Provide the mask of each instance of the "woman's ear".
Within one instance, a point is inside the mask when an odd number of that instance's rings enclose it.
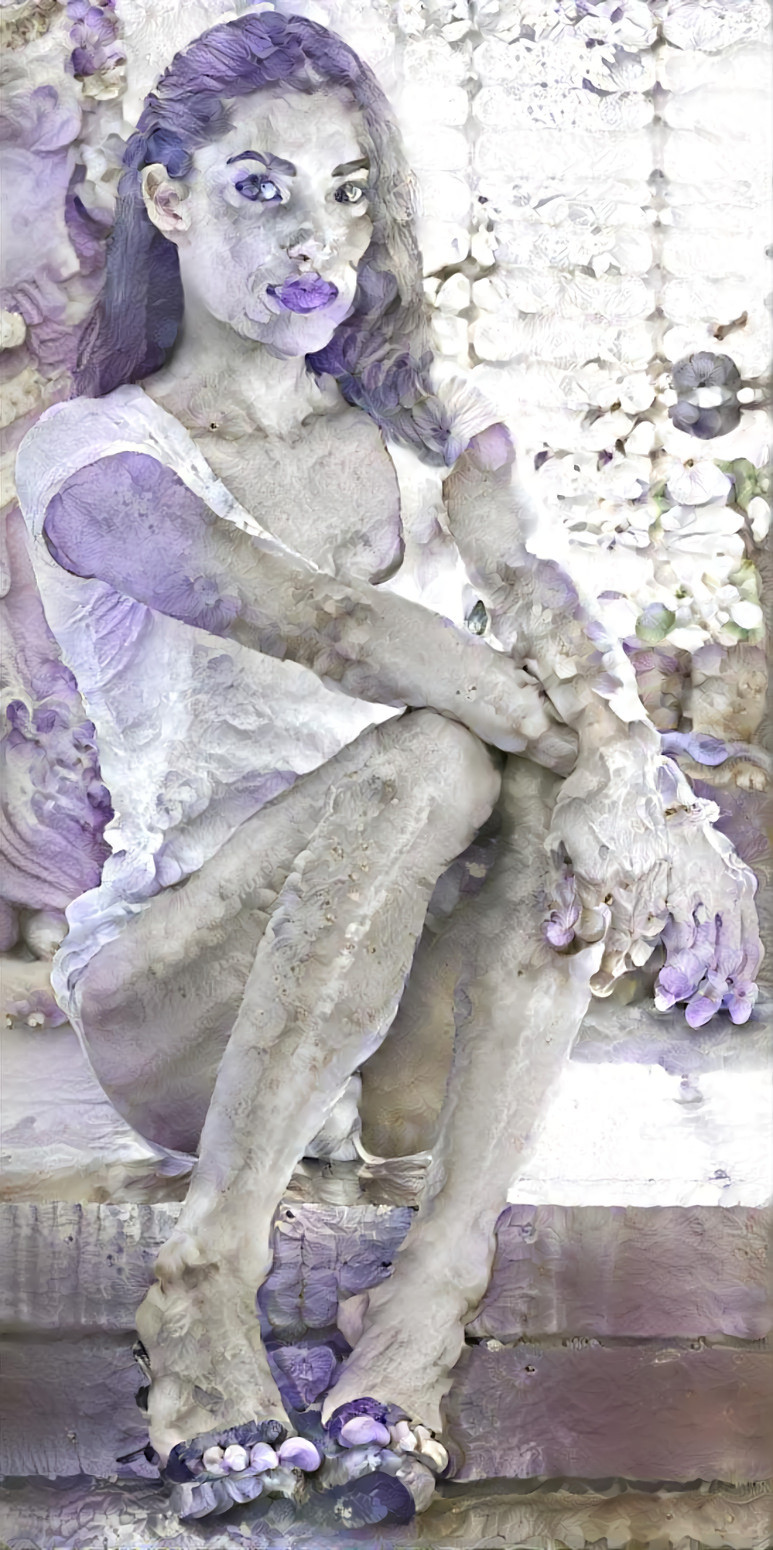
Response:
[[[154,163],[144,168],[142,174],[141,185],[143,198],[148,215],[153,224],[169,239],[173,241],[190,228],[191,220],[188,185],[180,179],[172,178],[163,164]]]

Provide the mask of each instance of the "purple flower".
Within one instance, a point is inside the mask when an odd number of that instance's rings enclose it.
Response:
[[[273,285],[267,286],[267,292],[279,302],[281,308],[299,314],[307,314],[330,304],[338,296],[338,288],[331,282],[326,281],[316,273],[312,273],[284,281],[280,289]]]
[[[741,1025],[747,1022],[750,1017],[758,996],[758,988],[754,982],[739,980],[732,984],[731,988],[726,992],[722,1003],[727,1009],[734,1024]]]
[[[708,440],[727,433],[736,428],[740,421],[741,410],[734,398],[716,406],[702,408],[682,398],[676,404],[669,407],[668,414],[677,429],[701,439]]]
[[[155,161],[164,165],[171,177],[184,177],[190,170],[193,160],[184,147],[178,135],[172,130],[160,128],[153,131],[147,138],[147,158],[149,162]]]
[[[706,1024],[717,1011],[720,1003],[705,995],[699,995],[689,1002],[685,1010],[685,1018],[689,1026],[696,1030]]]
[[[674,366],[672,375],[679,401],[669,408],[669,417],[679,430],[705,440],[726,434],[739,424],[741,411],[736,396],[736,387],[741,381],[737,367],[729,356],[701,351],[683,359]],[[720,403],[713,405],[699,403],[701,391],[706,388],[719,389]]]
[[[504,425],[497,423],[476,434],[469,443],[467,450],[474,464],[482,470],[497,470],[513,459],[513,444],[511,435]]]
[[[702,387],[718,387],[740,383],[740,374],[732,358],[726,355],[719,355],[706,351],[700,351],[679,361],[672,369],[672,378],[678,395],[690,393]]]

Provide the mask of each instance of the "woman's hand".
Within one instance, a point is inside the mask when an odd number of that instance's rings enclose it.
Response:
[[[431,707],[460,721],[484,741],[506,752],[517,753],[559,774],[566,775],[576,764],[579,742],[578,735],[574,730],[558,720],[544,691],[532,675],[515,664],[510,657],[476,641],[472,652],[465,650],[459,656],[454,677],[449,677],[444,661],[442,677],[438,671]]]
[[[557,948],[604,939],[604,955],[591,986],[597,995],[608,995],[619,975],[646,962],[660,939],[667,953],[656,987],[656,1005],[661,1009],[685,1002],[687,1023],[698,1028],[724,1004],[735,1023],[747,1020],[756,998],[755,977],[762,955],[753,901],[757,879],[712,824],[719,812],[714,804],[697,800],[676,764],[661,755],[649,728],[634,725],[614,739],[582,750],[574,773],[565,781],[556,802],[549,845],[562,874],[555,904],[546,924],[547,939]]]
[[[694,1029],[704,1025],[720,1007],[726,1007],[734,1024],[746,1023],[757,998],[756,978],[763,955],[754,900],[758,883],[752,870],[739,858],[730,841],[713,827],[718,811],[715,804],[697,799],[679,768],[671,759],[661,758],[660,789],[664,801],[670,857],[668,901],[669,918],[662,935],[667,957],[656,986],[656,1004],[661,1011],[686,1000],[686,1019]]]

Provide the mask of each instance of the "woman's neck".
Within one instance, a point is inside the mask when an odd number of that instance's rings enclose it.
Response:
[[[221,431],[230,436],[247,434],[258,429],[268,435],[289,436],[309,417],[333,407],[339,395],[331,382],[323,390],[307,369],[304,357],[282,358],[271,353],[264,345],[241,338],[230,326],[215,319],[206,310],[186,301],[186,310],[171,360],[143,385],[150,396],[194,429]]]

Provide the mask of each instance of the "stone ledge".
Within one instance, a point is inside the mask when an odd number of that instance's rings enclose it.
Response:
[[[445,1406],[449,1435],[459,1439],[466,1455],[458,1479],[520,1478],[566,1474],[592,1480],[615,1474],[638,1480],[746,1480],[767,1478],[773,1471],[773,1352],[706,1347],[685,1350],[654,1342],[630,1347],[593,1342],[551,1347],[528,1345],[495,1349],[486,1344],[466,1349],[455,1371],[455,1381]]]
[[[593,1481],[617,1476],[637,1480],[760,1480],[773,1471],[773,1411],[768,1404],[773,1380],[773,1352],[713,1346],[681,1349],[655,1342],[630,1346],[592,1341],[569,1345],[468,1346],[462,1354],[446,1406],[446,1429],[461,1457],[460,1482],[569,1475]],[[131,1353],[132,1336],[95,1335],[78,1339],[3,1339],[0,1346],[4,1378],[2,1400],[4,1473],[13,1476],[116,1475],[118,1460],[145,1446],[144,1420],[134,1399],[141,1380]],[[123,1468],[148,1475],[149,1465],[141,1458]]]
[[[768,1485],[736,1487],[722,1485],[681,1491],[617,1481],[587,1487],[576,1481],[549,1482],[524,1489],[498,1483],[481,1488],[444,1488],[424,1515],[406,1529],[362,1531],[351,1541],[356,1550],[496,1550],[517,1546],[519,1550],[545,1550],[546,1545],[567,1546],[574,1550],[605,1544],[608,1550],[628,1550],[635,1545],[672,1550],[698,1545],[704,1550],[769,1550],[773,1496]],[[11,1550],[45,1550],[55,1544],[63,1550],[210,1550],[233,1543],[250,1550],[341,1550],[341,1532],[290,1519],[280,1507],[243,1509],[227,1538],[222,1520],[214,1534],[203,1525],[183,1525],[171,1513],[159,1489],[139,1482],[113,1484],[84,1479],[58,1487],[31,1481],[19,1489],[0,1491],[0,1530]]]
[[[468,1330],[469,1337],[511,1342],[526,1337],[705,1338],[766,1339],[773,1325],[768,1258],[772,1212],[745,1208],[636,1208],[509,1206],[500,1217],[496,1259],[489,1289]],[[151,1281],[154,1258],[176,1222],[179,1205],[18,1203],[0,1205],[0,1330],[38,1336],[46,1331],[129,1333],[133,1328],[136,1309]],[[406,1208],[369,1206],[339,1208],[295,1204],[283,1207],[276,1223],[273,1269],[259,1297],[268,1334],[286,1342],[335,1327],[339,1301],[383,1281],[410,1225],[411,1213]]]
[[[498,1220],[497,1252],[489,1289],[467,1332],[471,1337],[492,1337],[501,1341],[566,1335],[635,1338],[723,1336],[749,1340],[765,1339],[773,1323],[768,1254],[772,1216],[769,1210],[663,1207],[610,1209],[602,1207],[509,1206]],[[401,1209],[292,1206],[281,1211],[275,1236],[273,1268],[259,1299],[271,1331],[279,1338],[292,1339],[335,1323],[338,1300],[382,1279],[409,1223],[409,1213]]]

